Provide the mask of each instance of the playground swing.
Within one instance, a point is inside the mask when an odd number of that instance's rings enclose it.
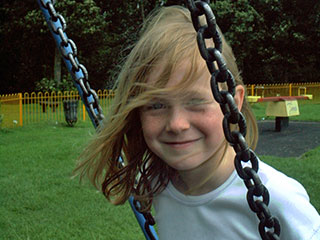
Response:
[[[258,159],[253,150],[249,149],[245,140],[246,130],[246,121],[241,113],[236,106],[235,101],[233,97],[235,93],[235,81],[231,73],[227,68],[222,53],[222,44],[221,37],[217,29],[215,17],[209,4],[209,0],[203,0],[199,1],[187,0],[186,3],[191,13],[192,20],[197,36],[198,45],[202,58],[206,61],[207,67],[211,75],[211,84],[212,92],[216,101],[220,104],[221,109],[224,114],[223,127],[224,133],[228,142],[231,143],[236,153],[235,162],[236,170],[239,176],[244,182],[248,190],[247,195],[247,199],[250,209],[255,212],[260,221],[258,228],[262,240],[279,239],[280,231],[280,225],[278,219],[271,214],[268,207],[269,201],[269,195],[268,191],[261,181],[258,175]],[[77,59],[77,49],[75,43],[65,34],[66,23],[63,17],[54,8],[55,0],[38,0],[38,2],[66,65],[72,77],[90,118],[95,128],[101,124],[104,117],[100,106],[98,97],[95,91],[91,89],[88,80],[88,73],[86,69]],[[155,222],[152,216],[149,212],[139,212],[140,206],[139,202],[130,197],[129,201],[132,209],[147,240],[158,239],[156,232],[153,227]],[[212,39],[216,48],[207,48],[204,39]],[[218,82],[223,82],[227,84],[228,90],[220,90],[218,86]],[[202,15],[206,16],[207,25],[201,26],[199,20]],[[238,125],[240,131],[230,131],[230,123]],[[250,162],[252,167],[243,167],[241,162]],[[215,68],[214,61],[218,64],[218,69]]]

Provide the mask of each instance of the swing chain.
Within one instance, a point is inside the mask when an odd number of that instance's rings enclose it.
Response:
[[[142,211],[141,208],[141,203],[137,200],[134,199],[133,202],[133,204],[136,210],[144,216],[145,221],[144,226],[143,226],[150,240],[156,240],[156,239],[151,231],[150,226],[154,226],[156,223],[152,215],[149,211]]]
[[[97,93],[90,87],[88,80],[88,72],[84,65],[79,63],[77,56],[77,48],[75,43],[70,39],[69,40],[66,34],[65,35],[65,30],[67,26],[64,18],[61,14],[57,13],[54,7],[55,0],[40,0],[42,7],[47,10],[50,16],[49,25],[54,35],[59,35],[60,39],[59,49],[65,61],[68,61],[71,65],[71,74],[73,78],[78,89],[80,88],[83,94],[82,98],[86,106],[88,111],[92,117],[96,127],[98,126],[104,118]]]
[[[214,98],[219,104],[224,115],[223,124],[223,128],[226,139],[233,147],[236,153],[235,162],[235,167],[239,176],[244,182],[248,190],[247,195],[247,201],[251,210],[256,213],[260,221],[259,226],[260,237],[264,240],[278,240],[280,233],[280,225],[278,219],[272,216],[268,207],[269,201],[269,193],[267,189],[262,183],[257,173],[259,168],[258,163],[258,158],[254,152],[248,146],[245,139],[247,129],[246,125],[246,121],[242,113],[239,111],[234,99],[236,83],[232,74],[228,69],[222,53],[222,40],[217,26],[215,17],[207,0],[201,0],[194,2],[194,0],[187,0],[187,6],[191,13],[192,22],[197,34],[197,41],[200,53],[202,57],[206,62],[208,69],[211,74],[211,87]],[[206,48],[205,39],[212,39],[215,46],[214,48]],[[207,25],[200,26],[199,16],[205,15]],[[228,90],[220,90],[218,83],[227,83]],[[230,124],[237,124],[239,131],[231,131]],[[251,163],[251,168],[248,163],[244,168],[242,162]],[[214,62],[217,63],[218,69],[215,67]]]
[[[144,212],[142,213],[146,221],[145,222],[144,227],[150,239],[151,240],[156,240],[153,234],[150,229],[150,226],[154,226],[155,225],[155,221],[153,217],[150,212]]]
[[[94,90],[90,88],[90,85],[88,81],[88,72],[84,65],[79,63],[77,56],[77,47],[75,43],[70,39],[68,39],[66,33],[65,35],[65,30],[67,26],[65,20],[61,14],[57,13],[54,7],[55,0],[38,0],[42,8],[48,13],[49,19],[47,21],[50,28],[54,37],[57,41],[57,44],[63,58],[67,64],[68,69],[72,76],[82,98],[86,106],[87,110],[91,116],[94,123],[95,127],[99,126],[99,125],[104,118],[101,108],[99,104],[99,99],[97,94]],[[141,211],[141,203],[135,200],[134,199],[133,203],[136,210],[143,215],[145,221],[143,224],[138,220],[142,228],[143,226],[147,235],[147,239],[153,240],[157,239],[152,232],[151,228],[155,225],[155,221],[150,212]],[[122,162],[120,158],[118,164],[122,167]]]

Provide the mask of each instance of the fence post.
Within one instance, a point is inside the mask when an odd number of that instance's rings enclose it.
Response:
[[[83,116],[83,121],[85,121],[85,117],[86,111],[85,106],[86,105],[82,104],[83,110],[82,108]]]
[[[289,96],[292,96],[292,83],[290,83],[289,86]]]
[[[22,113],[23,115],[22,106],[22,93],[18,93],[19,101],[19,124],[22,128],[23,124],[23,120]]]

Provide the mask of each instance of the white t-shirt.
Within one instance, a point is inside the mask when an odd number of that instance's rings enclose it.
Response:
[[[259,220],[255,213],[250,210],[246,199],[247,189],[235,170],[225,183],[213,191],[203,195],[197,196],[191,196],[185,195],[180,192],[170,183],[164,191],[154,198],[154,207],[156,211],[156,221],[158,228],[158,232],[160,240],[204,240],[208,239],[227,240],[253,240],[261,239],[258,228]],[[320,240],[320,217],[314,207],[310,204],[308,195],[302,185],[264,163],[259,161],[259,175],[263,183],[269,191],[270,197],[269,208],[273,216],[276,216],[280,222],[281,229],[280,240]]]

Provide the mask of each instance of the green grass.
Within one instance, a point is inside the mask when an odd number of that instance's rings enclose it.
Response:
[[[1,154],[0,161],[0,183],[1,187],[0,196],[0,239],[106,239],[143,239],[142,233],[128,204],[117,207],[113,206],[106,201],[104,197],[88,184],[80,185],[77,179],[71,179],[71,173],[82,147],[94,131],[90,124],[78,124],[73,128],[53,124],[46,125],[41,124],[10,130],[0,130],[0,150]]]
[[[300,114],[299,116],[290,117],[290,120],[297,121],[316,121],[316,122],[320,121],[320,101],[308,100],[300,100],[298,101]],[[253,111],[257,119],[257,120],[268,119],[274,119],[274,117],[266,117],[265,112],[265,110],[267,106],[267,102],[263,102],[265,103],[255,103],[251,105]]]
[[[291,157],[287,158],[276,157],[272,156],[259,156],[261,160],[265,162],[284,173],[289,176],[299,181],[306,189],[309,195],[311,202],[318,212],[320,212],[320,164],[319,160],[320,150],[320,145],[318,147],[306,153],[298,158]]]
[[[0,239],[102,239],[106,240],[117,239],[144,239],[143,235],[128,204],[121,206],[114,206],[108,203],[102,195],[88,183],[80,185],[77,179],[71,179],[71,173],[78,155],[94,131],[89,122],[85,123],[79,122],[72,129],[64,124],[56,124],[52,123],[31,125],[20,128],[0,130],[0,211]],[[307,153],[301,158],[282,158],[267,156],[262,156],[261,158],[288,175],[298,179],[305,187],[310,194],[311,200],[315,207],[320,211],[320,191],[319,187],[320,173],[320,163],[317,159],[320,153],[320,146]]]

